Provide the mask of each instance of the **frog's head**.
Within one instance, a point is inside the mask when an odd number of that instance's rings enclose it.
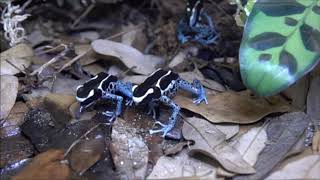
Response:
[[[82,85],[81,85],[77,87],[77,91],[76,100],[80,103],[80,107],[79,111],[80,113],[82,112],[88,107],[100,98],[101,98],[102,94],[102,91],[98,89],[89,89],[91,90],[85,89],[86,88]]]
[[[200,17],[200,15],[203,5],[203,0],[188,0],[188,2],[186,8],[186,14],[189,26],[192,27],[196,25]]]

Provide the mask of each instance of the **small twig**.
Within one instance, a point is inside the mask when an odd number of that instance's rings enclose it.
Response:
[[[65,69],[70,66],[75,62],[85,55],[93,49],[91,48],[88,49],[88,50],[82,53],[75,57],[71,60],[65,64],[59,69],[57,73],[59,73],[63,71]]]
[[[71,26],[72,30],[86,15],[87,17],[88,13],[90,13],[93,8],[94,8],[96,4],[95,5],[95,1],[93,1],[91,5],[84,11],[85,12],[81,14],[80,17],[79,16]]]
[[[61,57],[65,56],[70,49],[68,46],[63,44],[63,45],[65,49],[60,53],[56,56],[46,63],[42,65],[42,66],[35,70],[30,74],[32,76],[38,74],[39,74],[46,68],[50,65],[58,61]]]
[[[141,24],[136,27],[130,30],[124,31],[118,33],[113,35],[106,38],[108,40],[113,39],[124,34],[134,31],[138,30],[142,27],[139,27],[143,25],[144,24]]]
[[[28,74],[23,70],[21,69],[17,66],[11,62],[7,59],[5,61],[16,69],[20,72],[23,72],[21,73]]]
[[[45,46],[42,48],[49,48],[51,49],[41,51],[41,52],[37,54],[38,56],[41,55],[49,53],[55,51],[60,48],[62,47],[66,47],[65,46],[64,44],[61,44],[55,47],[49,46]]]
[[[77,139],[70,145],[68,149],[64,154],[64,160],[66,157],[75,145],[77,145],[80,141],[94,130],[101,125],[110,125],[110,123],[100,123],[91,128],[85,133]],[[114,118],[116,117],[111,117]],[[111,120],[110,122],[112,122]]]

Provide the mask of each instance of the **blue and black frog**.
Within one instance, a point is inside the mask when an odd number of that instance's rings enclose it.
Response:
[[[195,41],[200,43],[204,45],[215,43],[217,38],[218,38],[218,34],[214,26],[211,18],[203,9],[203,0],[188,0],[186,8],[186,13],[185,17],[180,20],[178,24],[177,32],[178,36],[178,40],[182,43],[184,43],[188,41]]]
[[[112,117],[113,116],[119,116],[122,111],[122,103],[125,96],[126,100],[126,105],[132,105],[133,101],[132,100],[132,86],[130,82],[125,83],[121,81],[115,76],[102,72],[101,72],[83,84],[77,87],[76,98],[80,105],[80,113],[99,99],[112,100],[117,102],[116,112],[107,111],[102,114]]]
[[[147,105],[149,108],[149,113],[153,113],[155,119],[155,108],[161,103],[168,106],[172,109],[172,113],[167,124],[164,124],[159,121],[156,121],[156,124],[161,126],[161,128],[154,130],[155,129],[150,130],[150,134],[158,133],[162,133],[163,137],[171,130],[174,128],[180,108],[171,98],[177,93],[178,89],[181,89],[190,92],[197,97],[192,101],[196,104],[200,104],[202,102],[208,103],[206,96],[205,91],[199,80],[194,80],[192,84],[180,78],[178,74],[171,71],[167,71],[162,69],[158,69],[158,70],[151,74],[143,83],[139,85],[134,85],[132,88],[133,94],[132,101],[137,105]]]
[[[142,84],[133,86],[130,82],[125,83],[121,81],[115,76],[102,72],[100,73],[83,84],[77,87],[77,94],[76,98],[80,105],[80,113],[84,111],[88,107],[100,99],[117,101],[116,112],[107,111],[102,114],[113,117],[121,115],[122,109],[122,103],[124,98],[126,98],[126,106],[137,105],[148,105],[150,114],[151,112],[156,120],[156,111],[160,102],[168,106],[172,109],[172,113],[167,124],[164,124],[157,120],[156,124],[161,126],[161,128],[154,130],[155,129],[150,130],[150,134],[162,133],[163,137],[171,130],[174,128],[180,109],[180,107],[171,99],[177,92],[180,89],[190,92],[197,97],[192,101],[196,104],[200,104],[202,102],[208,103],[207,100],[205,91],[199,80],[194,80],[192,84],[180,78],[178,74],[171,71],[167,71],[162,69],[159,69],[147,77]]]

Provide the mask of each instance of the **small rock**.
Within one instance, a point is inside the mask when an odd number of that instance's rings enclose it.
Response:
[[[61,123],[62,124],[66,124],[71,118],[71,116],[69,112],[69,107],[76,101],[75,97],[70,95],[59,94],[49,93],[44,99],[44,104],[46,108],[51,114],[55,119],[57,121]]]
[[[1,99],[0,112],[0,119],[2,119],[6,118],[9,114],[11,110],[15,103],[18,91],[18,87],[19,83],[18,82],[18,78],[14,76],[10,75],[1,75],[0,78],[1,87],[0,85],[1,90],[0,99]]]
[[[49,138],[59,130],[55,127],[55,123],[56,124],[53,120],[51,116],[47,111],[39,109],[35,109],[28,111],[25,117],[25,121],[23,125],[22,123],[21,129],[24,134],[30,139],[32,143],[36,148],[37,150],[41,152],[47,150],[49,147]]]

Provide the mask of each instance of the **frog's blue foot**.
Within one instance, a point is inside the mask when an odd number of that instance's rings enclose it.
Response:
[[[156,129],[155,131],[155,129],[149,130],[150,135],[151,134],[162,133],[162,137],[165,137],[169,131],[171,131],[173,128],[175,126],[170,123],[168,125],[164,124],[159,121],[157,121],[156,120],[155,125],[158,125],[162,127],[160,129]]]
[[[193,103],[197,104],[197,105],[201,103],[202,101],[206,103],[204,104],[208,104],[208,100],[207,99],[205,90],[201,84],[199,80],[195,79],[193,82],[194,87],[197,88],[198,94],[197,92],[198,96],[197,98],[193,100]]]

